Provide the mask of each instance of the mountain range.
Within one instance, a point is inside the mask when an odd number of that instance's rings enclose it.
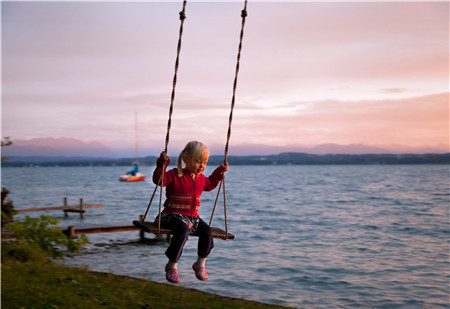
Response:
[[[114,152],[99,142],[85,142],[72,138],[34,138],[36,139],[24,140],[20,140],[12,141],[13,144],[2,149],[2,155],[14,157],[103,157],[110,158],[116,156]]]
[[[134,157],[134,149],[126,151],[108,148],[99,142],[84,142],[80,140],[72,138],[37,138],[28,140],[13,140],[13,145],[2,148],[2,154],[11,157],[64,157],[109,158]],[[326,143],[313,146],[270,146],[259,144],[252,144],[232,145],[230,151],[230,155],[270,155],[288,152],[293,152],[322,155],[327,154],[393,154],[412,153],[416,154],[435,153],[448,153],[449,149],[444,145],[438,145],[434,147],[427,147],[415,148],[400,146],[380,147],[358,144],[343,145],[331,143]],[[139,151],[143,156],[152,155],[156,155],[160,152],[154,149],[143,149]],[[222,146],[216,146],[212,145],[210,148],[212,154],[222,154]]]

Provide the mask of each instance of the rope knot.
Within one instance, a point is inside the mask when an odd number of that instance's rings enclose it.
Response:
[[[184,11],[180,11],[179,16],[180,14],[180,20],[184,20],[186,17],[185,12]]]
[[[247,17],[247,12],[244,8],[244,10],[242,10],[241,15],[242,19],[243,18]]]

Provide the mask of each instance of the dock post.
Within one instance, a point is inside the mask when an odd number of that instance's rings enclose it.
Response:
[[[69,238],[73,239],[74,238],[76,237],[75,229],[74,226],[69,226],[68,231],[69,229]]]
[[[67,203],[67,197],[64,197],[64,206],[66,209],[68,204]],[[64,210],[64,214],[66,218],[68,215],[67,216],[67,212],[68,211]]]
[[[84,212],[83,208],[84,208],[83,200],[84,199],[80,198],[80,218],[84,218]]]
[[[145,238],[145,234],[143,230],[141,229],[139,233],[141,239],[144,239]],[[142,221],[144,217],[145,216],[141,214],[139,219],[142,223]]]

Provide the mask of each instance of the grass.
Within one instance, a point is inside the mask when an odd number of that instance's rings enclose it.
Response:
[[[16,260],[2,259],[1,294],[1,308],[21,308],[116,308],[120,309],[133,308],[228,308],[285,308],[283,307],[239,299],[224,297],[195,290],[128,277],[102,273],[91,272],[86,269],[68,267],[49,262],[37,262],[33,261],[21,262]]]

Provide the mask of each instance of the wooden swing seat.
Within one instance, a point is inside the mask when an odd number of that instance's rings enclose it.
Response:
[[[158,235],[158,225],[153,222],[143,222],[138,220],[134,220],[133,225],[137,227],[146,232],[151,233]],[[235,236],[233,234],[229,233],[228,234],[223,230],[219,228],[215,227],[211,227],[212,234],[213,238],[220,238],[225,240],[228,239],[235,239]],[[160,228],[160,234],[173,234],[172,230],[164,228]],[[199,236],[192,232],[188,235],[193,236]]]

